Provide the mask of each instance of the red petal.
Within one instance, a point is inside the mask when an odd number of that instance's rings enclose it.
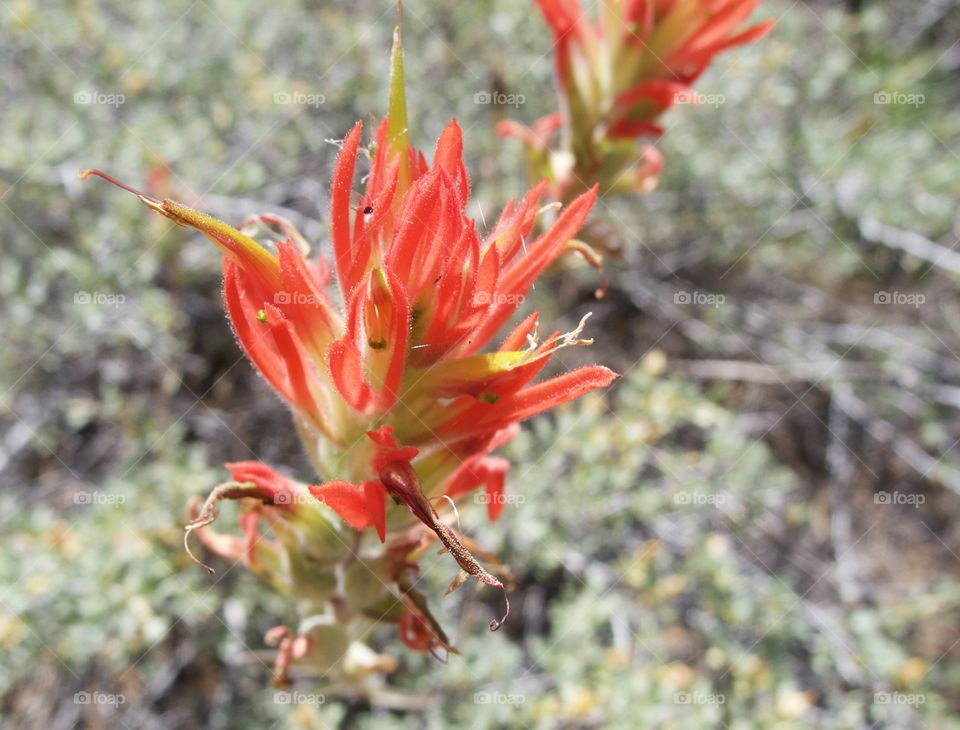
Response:
[[[334,261],[344,301],[348,301],[355,282],[348,277],[353,258],[350,233],[350,203],[357,152],[363,123],[358,121],[346,138],[337,159],[332,181],[331,192],[331,235],[333,243]]]
[[[383,354],[389,359],[382,386],[379,390],[378,408],[386,410],[394,405],[398,396],[400,384],[405,369],[408,346],[410,323],[410,304],[407,299],[401,282],[389,268],[383,267],[390,289],[390,307],[391,316],[388,325],[388,348]],[[370,354],[381,355],[376,350]]]
[[[538,319],[538,312],[533,312],[516,326],[504,340],[498,349],[500,351],[518,351],[523,349],[527,343],[527,338],[535,330]]]
[[[608,134],[611,138],[622,139],[633,139],[644,135],[658,137],[662,135],[664,131],[662,127],[645,120],[630,120],[625,118],[621,118],[609,127]]]
[[[286,387],[285,367],[275,348],[269,329],[256,319],[256,304],[251,301],[251,293],[246,290],[239,267],[233,260],[224,259],[224,295],[228,316],[237,338],[247,356],[270,385],[288,402],[292,402],[292,395]]]
[[[343,398],[351,407],[360,412],[364,412],[369,406],[373,399],[373,391],[363,378],[362,369],[362,358],[354,344],[344,339],[331,344],[328,354],[328,362],[331,376],[338,391]]]
[[[376,482],[364,482],[363,489],[368,513],[380,539],[381,543],[385,542],[385,500],[386,494],[383,486]]]
[[[393,426],[385,425],[379,429],[367,431],[366,435],[379,446],[383,448],[392,449],[399,448],[399,444],[393,434]]]
[[[268,317],[268,324],[276,346],[276,351],[285,366],[287,391],[291,405],[311,415],[318,411],[310,387],[309,382],[313,377],[312,367],[304,350],[293,333],[291,323],[283,318],[282,313],[271,304],[266,304],[264,309]]]
[[[578,232],[596,200],[596,186],[594,189],[582,194],[569,205],[550,229],[529,246],[526,255],[516,257],[502,273],[497,286],[500,303],[490,309],[485,319],[474,331],[470,339],[458,351],[458,355],[468,355],[475,352],[487,342],[511,316],[538,275],[563,252],[566,245]]]
[[[487,506],[488,516],[491,521],[495,521],[501,513],[504,505],[502,497],[505,477],[510,465],[507,460],[500,457],[483,456],[464,463],[451,478],[445,491],[446,495],[453,499],[457,498],[471,491],[480,485],[484,485],[487,498]]]
[[[461,437],[474,433],[505,427],[515,422],[521,421],[574,399],[592,390],[609,385],[618,376],[607,368],[600,366],[586,366],[526,388],[493,404],[474,403],[436,429],[436,433],[446,438]]]
[[[255,461],[227,462],[225,466],[231,473],[233,480],[237,482],[256,484],[274,494],[279,491],[289,491],[289,484],[290,480],[263,463]]]
[[[686,42],[684,48],[692,50],[699,50],[714,45],[722,44],[728,35],[732,31],[753,12],[761,0],[747,0],[747,2],[733,2],[710,17],[694,35]]]
[[[664,109],[672,105],[678,95],[689,93],[689,87],[680,83],[659,79],[655,79],[638,84],[622,94],[615,101],[615,106],[626,112],[643,102],[647,102],[655,107],[657,111]]]
[[[259,537],[259,524],[260,514],[256,511],[248,511],[240,514],[239,521],[241,529],[244,534],[243,546],[246,560],[249,565],[256,565],[256,547]]]
[[[322,503],[327,505],[354,529],[361,530],[370,526],[374,520],[370,509],[371,505],[366,488],[342,481],[333,481],[309,487],[310,493]]]
[[[463,150],[462,131],[454,118],[443,132],[438,140],[434,158],[433,167],[443,169],[455,180],[462,205],[465,205],[469,195],[469,179],[462,158]]]
[[[325,292],[317,278],[316,273],[310,269],[308,263],[292,243],[288,241],[278,244],[278,253],[284,290],[275,293],[272,302],[294,326],[298,337],[316,353],[322,352],[333,338],[341,326],[339,317],[331,307]]]
[[[441,175],[439,170],[418,179],[405,195],[398,226],[387,257],[387,262],[402,282],[409,282],[417,251],[429,243],[438,224]]]
[[[582,194],[566,207],[556,222],[548,231],[529,246],[525,255],[516,259],[505,272],[500,285],[501,291],[512,293],[525,293],[540,272],[560,255],[566,245],[579,231],[596,201],[596,187]]]
[[[500,457],[487,457],[483,459],[484,474],[483,478],[487,497],[487,508],[489,521],[496,521],[502,512],[504,505],[503,495],[505,478],[510,466],[508,461]]]

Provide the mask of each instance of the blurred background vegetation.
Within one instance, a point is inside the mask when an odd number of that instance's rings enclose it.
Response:
[[[592,310],[593,349],[560,353],[567,366],[593,359],[625,374],[614,388],[530,424],[511,447],[510,491],[524,497],[491,526],[479,505],[462,509],[464,530],[510,563],[517,577],[514,619],[497,635],[486,632],[488,594],[464,589],[436,609],[462,653],[444,663],[403,650],[388,627],[374,642],[402,660],[375,703],[336,687],[299,686],[284,699],[271,690],[263,632],[293,619],[293,610],[240,568],[209,577],[189,562],[181,547],[185,502],[223,479],[222,461],[259,458],[288,473],[312,480],[283,406],[240,356],[220,308],[219,259],[211,247],[103,185],[80,186],[77,171],[91,166],[200,206],[234,223],[264,210],[287,215],[324,251],[332,145],[356,119],[382,115],[394,8],[390,2],[171,0],[159,4],[102,0],[0,1],[0,231],[3,320],[0,415],[0,727],[5,728],[735,728],[960,728],[960,418],[958,198],[960,194],[960,4],[951,0],[765,1],[756,16],[779,19],[770,37],[720,58],[697,88],[718,102],[671,110],[661,148],[668,162],[658,190],[642,198],[602,200],[593,219],[621,249],[606,299],[594,301],[595,273],[573,266],[537,288],[534,305],[561,330]],[[531,4],[509,0],[407,0],[405,26],[413,141],[427,150],[452,115],[464,126],[477,215],[486,217],[526,186],[520,146],[495,140],[492,125],[503,116],[530,122],[555,107],[549,34]],[[424,563],[425,579],[437,596],[452,576],[442,556]],[[492,90],[523,95],[517,109],[475,103]]]

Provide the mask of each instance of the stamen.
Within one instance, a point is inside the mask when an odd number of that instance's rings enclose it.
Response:
[[[603,267],[603,256],[587,243],[577,239],[572,239],[566,244],[566,248],[580,254],[586,262],[597,271],[600,278],[600,285],[594,292],[596,298],[600,299],[604,297],[609,286],[609,283]]]
[[[458,531],[462,531],[458,510],[454,501],[447,495],[443,495],[438,499],[444,499],[449,503],[453,510],[456,519],[457,527]]]
[[[80,181],[85,181],[91,176],[95,176],[101,178],[117,187],[133,194],[139,198],[143,203],[153,210],[181,225],[185,225],[182,221],[169,213],[164,207],[163,201],[140,191],[119,181],[103,172],[96,169],[88,169],[79,173]]]
[[[543,206],[538,210],[536,215],[539,216],[549,211],[554,210],[560,210],[562,207],[562,203],[559,201],[555,201],[550,203]]]
[[[583,339],[579,336],[584,330],[587,320],[592,316],[592,312],[587,312],[581,319],[575,329],[568,333],[561,335],[558,340],[557,349],[569,346],[592,345],[594,339]]]
[[[502,584],[498,585],[498,586],[502,593],[505,603],[505,613],[499,621],[495,619],[491,620],[489,624],[488,624],[490,631],[497,631],[506,621],[510,613],[510,605],[506,590]]]
[[[99,177],[114,185],[135,195],[145,201],[159,206],[161,201],[121,182],[101,171],[97,169],[88,169],[80,172],[78,177],[84,182],[91,176]]]
[[[220,484],[209,495],[199,510],[194,518],[185,526],[184,539],[185,550],[194,563],[202,567],[210,574],[215,574],[215,569],[202,562],[194,555],[189,546],[189,536],[193,531],[210,525],[215,522],[219,514],[218,503],[224,499],[240,499],[246,497],[258,498],[267,503],[272,499],[271,495],[256,484],[231,481]],[[196,507],[196,501],[192,506]]]
[[[190,534],[194,528],[188,526],[185,530],[183,540],[185,551],[194,563],[206,570],[208,574],[215,574],[215,569],[198,559],[191,550],[189,544],[189,538]]]

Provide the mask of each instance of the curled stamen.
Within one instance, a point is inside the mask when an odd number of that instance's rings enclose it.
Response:
[[[265,502],[272,502],[272,496],[268,491],[253,483],[244,483],[232,481],[220,484],[209,495],[200,509],[196,511],[196,501],[192,506],[191,512],[197,515],[185,526],[184,539],[184,547],[189,557],[198,565],[202,567],[210,574],[214,574],[216,570],[197,558],[189,547],[189,536],[194,531],[213,524],[219,515],[218,503],[224,499],[239,499],[247,497],[257,498]]]
[[[208,574],[215,574],[215,569],[205,563],[195,556],[189,545],[189,537],[192,531],[200,526],[188,525],[185,529],[183,540],[184,547],[186,552],[193,562],[206,570]]]
[[[501,583],[498,587],[499,587],[502,593],[505,603],[505,613],[499,621],[496,619],[492,619],[488,625],[490,631],[497,631],[506,621],[510,613],[510,605],[506,590]]]
[[[453,499],[448,495],[443,495],[437,499],[445,500],[449,503],[453,510],[455,517],[458,531],[462,531],[459,513],[456,505]]]
[[[584,241],[573,239],[566,244],[566,249],[579,253],[586,262],[597,271],[600,278],[600,285],[594,292],[596,298],[600,299],[604,297],[609,285],[603,266],[603,258],[601,254]]]
[[[562,209],[563,205],[560,201],[555,201],[545,205],[538,209],[536,215],[539,216],[549,211],[558,210]]]

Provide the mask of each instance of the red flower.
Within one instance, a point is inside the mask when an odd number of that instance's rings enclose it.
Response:
[[[224,252],[224,292],[227,312],[241,346],[263,376],[293,409],[298,431],[319,473],[333,477],[309,491],[358,531],[373,527],[382,542],[391,526],[404,527],[415,517],[434,533],[466,573],[503,590],[502,583],[481,567],[433,507],[440,496],[459,497],[482,485],[488,491],[490,518],[498,516],[508,462],[487,454],[516,434],[516,423],[611,382],[616,375],[602,366],[588,366],[534,384],[552,354],[562,347],[590,343],[580,337],[584,322],[569,334],[538,338],[536,313],[524,318],[493,353],[480,351],[515,314],[538,275],[568,248],[596,201],[595,189],[581,194],[538,236],[533,232],[545,183],[539,184],[518,202],[510,201],[492,230],[482,238],[468,214],[469,182],[462,159],[463,143],[459,126],[453,120],[440,136],[432,164],[407,143],[405,108],[393,96],[390,116],[378,127],[365,192],[354,202],[352,190],[362,131],[359,122],[345,138],[333,173],[330,220],[334,265],[305,256],[303,239],[285,221],[264,216],[258,220],[279,227],[287,237],[270,250],[240,231],[181,204],[132,190],[146,205],[179,224],[200,230]],[[283,492],[283,485],[256,465],[234,465],[260,490]],[[326,294],[335,271],[344,308],[338,311]],[[387,511],[387,495],[405,509]]]
[[[331,267],[305,258],[291,239],[277,243],[275,254],[229,226],[170,200],[160,201],[137,192],[143,202],[180,224],[198,228],[224,251],[224,291],[228,313],[242,347],[263,375],[294,409],[304,429],[346,449],[374,423],[390,423],[404,444],[457,457],[445,467],[461,466],[465,443],[486,439],[515,423],[611,382],[615,375],[602,366],[590,366],[532,385],[553,352],[564,346],[590,343],[574,332],[537,341],[535,313],[519,323],[494,353],[477,352],[515,313],[536,277],[565,250],[593,206],[595,194],[589,191],[574,201],[542,235],[532,236],[542,184],[516,204],[511,201],[490,233],[482,240],[465,211],[469,187],[461,159],[462,141],[459,127],[453,121],[440,138],[432,167],[410,149],[411,179],[405,191],[400,181],[400,165],[390,155],[385,123],[378,128],[376,154],[365,195],[353,206],[349,196],[361,131],[359,122],[346,138],[334,174],[331,219],[332,238],[341,295],[347,304],[345,317],[336,311],[326,294]]]
[[[663,134],[657,119],[679,99],[697,100],[690,88],[719,52],[758,40],[774,25],[769,21],[739,29],[761,0],[611,0],[605,3],[596,23],[587,17],[578,0],[535,0],[551,29],[554,38],[556,73],[563,101],[564,149],[549,153],[550,138],[558,130],[557,115],[548,115],[529,128],[512,121],[499,123],[500,135],[518,137],[526,146],[532,168],[553,180],[562,198],[569,189],[582,189],[599,181],[603,190],[646,187],[654,183],[660,164],[650,165],[652,152],[644,151],[646,162],[635,166],[628,148],[617,148],[616,141]]]
[[[616,74],[611,84],[625,108],[630,100],[646,99],[655,106],[668,107],[675,93],[686,90],[706,69],[715,55],[725,50],[750,43],[765,35],[773,25],[773,21],[766,21],[742,30],[737,29],[753,12],[762,0],[616,0],[605,4],[605,10],[595,25],[589,21],[578,0],[535,0],[551,29],[555,40],[555,63],[559,82],[565,89],[578,83],[577,73],[596,73],[599,69],[581,69],[578,64],[601,64],[603,54],[609,54],[605,62],[612,68],[625,61],[635,61],[624,73]]]

